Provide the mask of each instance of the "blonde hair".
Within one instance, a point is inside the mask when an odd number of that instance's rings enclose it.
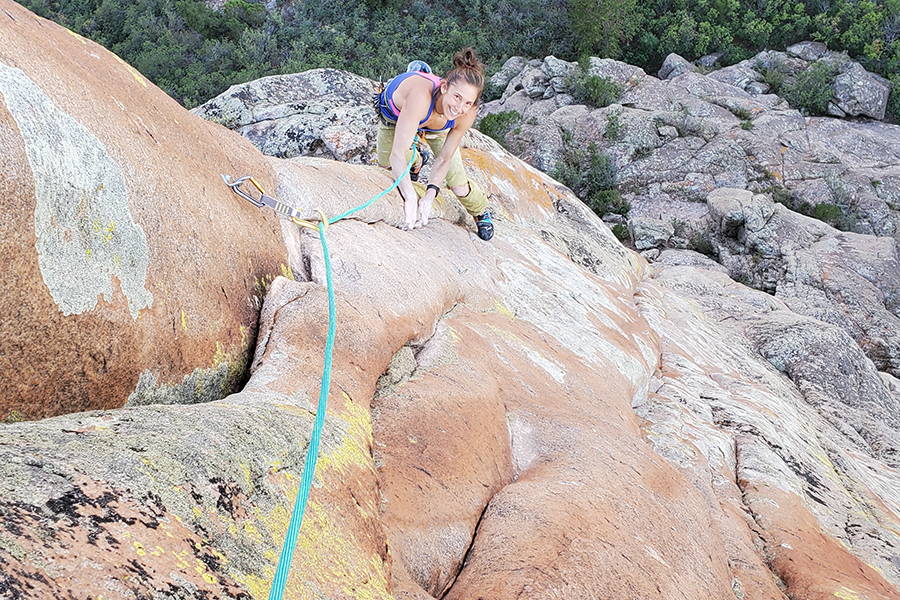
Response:
[[[453,68],[445,75],[444,79],[450,84],[459,81],[465,82],[474,86],[479,90],[479,97],[485,85],[485,77],[484,66],[479,60],[473,47],[467,47],[457,52],[453,58]]]

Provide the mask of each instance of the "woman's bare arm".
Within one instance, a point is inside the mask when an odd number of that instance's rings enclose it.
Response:
[[[474,122],[476,114],[476,110],[474,107],[456,119],[455,125],[448,135],[439,155],[436,160],[428,181],[442,187],[449,168],[451,160],[455,151],[459,148],[463,135],[470,129]]]
[[[404,174],[408,163],[408,153],[419,125],[419,121],[427,115],[430,104],[431,98],[427,91],[413,88],[407,91],[402,101],[402,105],[395,128],[394,138],[389,161],[392,173],[395,179],[403,176],[398,186],[404,201],[405,226],[409,227],[413,226],[416,220],[417,203],[418,199],[408,174]]]

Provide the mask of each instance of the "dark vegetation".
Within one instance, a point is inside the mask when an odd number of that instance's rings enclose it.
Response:
[[[579,102],[591,106],[601,108],[617,102],[623,91],[622,87],[614,81],[608,78],[590,74],[590,65],[586,54],[579,61],[578,68],[570,75],[569,80],[572,96]]]
[[[617,189],[615,164],[609,155],[601,152],[593,142],[585,148],[575,143],[571,133],[563,130],[564,151],[552,174],[553,177],[570,188],[597,214],[602,216],[608,213],[614,213],[624,215],[628,213],[630,206]]]
[[[712,52],[723,52],[725,65],[745,59],[766,48],[781,49],[804,38],[823,41],[833,50],[844,51],[870,69],[896,81],[890,107],[895,116],[900,112],[900,0],[653,0],[645,3],[634,0],[473,0],[462,3],[429,3],[422,0],[359,0],[341,3],[322,0],[280,0],[272,12],[256,1],[228,0],[221,11],[212,10],[199,0],[19,0],[26,7],[104,45],[126,60],[180,102],[191,107],[220,93],[230,85],[277,73],[286,73],[326,66],[349,70],[374,79],[389,78],[414,58],[427,59],[438,72],[446,70],[453,52],[466,44],[475,46],[492,71],[511,55],[542,57],[551,54],[570,61],[586,55],[614,57],[655,72],[666,54],[674,51],[691,60]],[[602,100],[611,96],[602,83],[586,82],[586,92]]]
[[[497,141],[502,145],[506,145],[505,137],[521,120],[521,115],[516,111],[506,111],[487,115],[479,122],[478,127],[479,131],[491,137]]]
[[[766,192],[771,193],[774,201],[785,206],[793,211],[822,221],[842,231],[854,231],[858,221],[853,206],[840,206],[833,203],[823,202],[813,205],[806,201],[798,199],[786,188],[779,186],[774,186]]]
[[[838,73],[837,67],[829,62],[817,61],[791,79],[787,78],[781,73],[775,69],[763,69],[764,79],[772,87],[771,91],[780,95],[787,100],[790,105],[809,115],[823,115],[827,114],[828,105],[833,95],[833,82]]]

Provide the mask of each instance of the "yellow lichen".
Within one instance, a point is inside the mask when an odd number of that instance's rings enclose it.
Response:
[[[223,344],[220,342],[216,342],[216,350],[214,354],[212,362],[214,366],[218,366],[223,363],[227,361],[229,358],[228,354],[225,351]]]
[[[281,262],[280,267],[280,271],[282,276],[291,280],[295,280],[293,273],[289,267]]]
[[[245,483],[246,483],[249,489],[248,491],[253,489],[252,480],[252,473],[250,467],[244,463],[240,463],[239,466],[244,476]]]
[[[117,61],[125,66],[128,71],[136,81],[144,87],[148,85],[146,81],[135,68],[128,64],[116,55],[112,55]]]
[[[333,522],[324,507],[313,501],[309,501],[303,526],[298,537],[294,565],[302,565],[302,569],[292,569],[288,581],[286,598],[298,599],[315,597],[315,589],[338,587],[346,596],[361,600],[393,600],[387,589],[387,580],[383,563],[378,555],[365,553],[351,532],[344,530]]]
[[[66,32],[75,38],[83,44],[87,44],[87,42],[83,37],[76,33],[68,29],[65,29]]]
[[[515,314],[503,303],[499,299],[494,299],[495,306],[495,310],[499,313],[510,318],[514,318]]]
[[[839,598],[842,600],[865,600],[865,596],[862,596],[858,593],[848,588],[842,586],[832,594],[837,598]]]
[[[372,443],[372,432],[371,415],[367,409],[354,402],[345,392],[343,410],[336,416],[346,423],[348,431],[337,448],[320,456],[317,467],[317,477],[322,477],[334,468],[344,474],[351,466],[373,469],[371,455],[368,449]]]
[[[252,574],[242,574],[238,573],[233,576],[235,580],[243,586],[249,593],[254,600],[264,600],[268,597],[269,589],[271,584],[272,576],[274,576],[274,568],[267,568],[266,571],[271,572],[271,576],[262,577]]]
[[[186,331],[187,329],[187,318],[184,309],[181,309],[180,314],[180,318],[182,330]]]
[[[243,525],[243,530],[245,535],[249,538],[258,543],[263,543],[263,538],[259,531],[253,523],[247,520]]]

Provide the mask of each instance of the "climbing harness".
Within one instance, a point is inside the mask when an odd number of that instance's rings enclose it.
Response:
[[[238,195],[259,208],[268,207],[299,226],[317,231],[323,251],[328,302],[328,327],[324,355],[324,365],[315,420],[305,460],[300,484],[270,590],[269,600],[278,600],[282,599],[314,476],[321,434],[324,424],[331,379],[333,347],[336,329],[336,313],[330,256],[327,244],[326,233],[328,226],[366,208],[398,186],[401,179],[409,172],[416,157],[417,140],[413,141],[411,157],[403,174],[393,181],[392,185],[364,203],[330,219],[318,209],[320,221],[312,221],[299,218],[299,211],[268,195],[253,177],[245,176],[232,180],[226,175],[222,175],[224,182]],[[248,181],[258,190],[259,196],[255,197],[240,187]]]

